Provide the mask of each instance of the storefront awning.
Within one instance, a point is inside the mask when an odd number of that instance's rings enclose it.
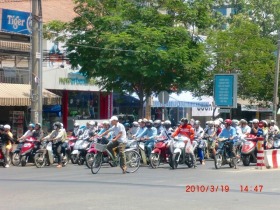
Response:
[[[29,106],[31,105],[30,94],[31,86],[27,84],[18,84],[0,83],[0,106]],[[43,90],[43,104],[46,105],[50,105],[61,104],[61,97],[51,92],[44,89]]]

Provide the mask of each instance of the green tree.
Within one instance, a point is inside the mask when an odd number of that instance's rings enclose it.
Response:
[[[205,78],[201,89],[197,90],[200,94],[205,94],[212,95],[213,85],[213,76],[217,73],[238,73],[238,93],[239,97],[253,99],[263,101],[272,101],[274,78],[275,60],[275,56],[273,53],[276,49],[271,39],[263,37],[260,34],[261,28],[244,15],[236,15],[226,31],[214,31],[208,36],[209,51],[212,56],[212,69]]]
[[[81,67],[81,71],[85,76],[90,77],[98,78],[98,84],[104,89],[118,91],[136,92],[140,99],[141,106],[139,112],[139,116],[142,117],[142,110],[145,99],[153,93],[157,93],[163,90],[172,91],[180,91],[184,89],[192,90],[198,86],[204,77],[205,70],[208,65],[208,61],[205,51],[204,44],[197,41],[189,31],[188,26],[195,25],[203,29],[208,27],[211,22],[212,13],[211,6],[211,0],[183,1],[179,0],[151,0],[147,1],[139,0],[130,1],[120,0],[76,0],[76,5],[75,11],[80,15],[70,23],[69,30],[72,34],[70,39],[66,43],[68,51],[68,56],[73,67]]]

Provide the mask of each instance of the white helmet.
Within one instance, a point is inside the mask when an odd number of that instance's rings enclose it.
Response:
[[[103,123],[101,124],[106,125],[110,125],[109,121],[103,121]]]
[[[254,119],[253,118],[252,123],[259,123],[259,120],[258,119]]]
[[[79,127],[80,126],[79,123],[75,122],[77,123],[74,123],[74,127]]]
[[[90,121],[89,124],[89,125],[94,126],[95,124],[95,122],[94,121]]]
[[[221,122],[219,123],[223,123],[224,119],[223,121],[223,118],[222,118],[217,119]]]
[[[208,125],[214,125],[214,121],[208,121]]]
[[[214,125],[220,125],[220,121],[219,120],[215,120],[214,123]]]
[[[163,124],[167,125],[171,125],[171,121],[169,120],[167,120],[163,122],[165,123]]]
[[[11,127],[11,126],[7,124],[5,126],[4,124],[4,129],[9,129],[10,131]]]

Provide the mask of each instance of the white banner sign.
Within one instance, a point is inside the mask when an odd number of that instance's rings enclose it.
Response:
[[[213,116],[213,112],[214,108],[211,106],[209,107],[193,107],[192,110],[192,116]],[[217,107],[215,111],[214,117],[215,115],[216,117],[219,113],[219,108]]]

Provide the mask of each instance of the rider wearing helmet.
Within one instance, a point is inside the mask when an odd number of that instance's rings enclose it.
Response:
[[[251,133],[249,134],[256,135],[257,135],[259,126],[259,120],[258,119],[254,119],[252,120],[252,124]]]
[[[148,120],[146,123],[146,128],[143,132],[136,136],[138,138],[145,140],[145,146],[147,153],[148,157],[149,157],[154,147],[155,142],[155,138],[157,135],[157,130],[154,126],[153,128],[153,122],[152,120]]]
[[[131,135],[132,136],[136,134],[139,129],[139,123],[136,121],[135,120],[132,124],[132,128],[130,129]]]
[[[270,123],[269,132],[273,134],[278,134],[279,132],[279,128],[276,124],[274,120],[271,120]]]
[[[83,131],[84,130],[80,129],[80,124],[76,122],[74,124],[73,133],[72,131],[72,136],[74,136],[78,138],[79,138],[80,135],[82,135]]]
[[[90,131],[95,132],[96,128],[95,130],[95,122],[93,121],[91,121],[86,124],[86,128],[83,133],[80,137],[79,139],[85,140],[90,138],[89,133]]]
[[[61,128],[61,123],[59,122],[55,122],[53,125],[53,131],[48,135],[41,140],[48,140],[53,141],[53,150],[56,154],[57,153],[58,160],[58,164],[57,168],[61,168],[62,167],[61,152],[61,146],[63,142],[62,141],[64,137],[64,132]]]
[[[136,137],[140,134],[144,132],[147,128],[146,129],[146,124],[147,120],[145,119],[139,119],[138,121],[139,125],[139,129],[138,130],[133,136],[134,137]]]
[[[163,130],[163,128],[161,124],[161,121],[159,120],[155,120],[154,122],[154,126],[157,130],[157,135],[160,135],[162,130]]]
[[[182,118],[180,122],[180,125],[175,131],[172,135],[173,138],[180,134],[181,135],[188,137],[193,145],[196,143],[193,143],[194,138],[195,134],[194,128],[193,128],[191,124],[188,123],[188,119],[186,118]],[[198,167],[196,166],[196,162],[195,157],[193,151],[191,154],[192,156],[194,168]],[[185,143],[187,143],[186,141]]]
[[[5,168],[7,168],[9,167],[8,160],[9,155],[13,140],[13,136],[11,132],[10,131],[10,126],[8,125],[2,126],[4,125],[0,125],[0,132],[1,146],[2,153],[4,157],[4,164]]]
[[[251,129],[249,125],[248,127],[248,123],[245,119],[241,119],[239,123],[240,123],[240,125],[241,131],[243,136],[246,136],[251,133]]]
[[[27,139],[25,138],[32,136],[34,131],[35,125],[32,123],[31,122],[28,126],[28,130],[24,133],[24,135],[19,138],[18,139],[19,142],[21,142],[25,140]]]
[[[200,125],[200,121],[198,120],[197,119],[194,123],[195,136],[194,147],[198,146],[197,147],[198,154],[200,161],[200,163],[203,165],[205,165],[204,154],[204,150],[203,150],[206,146],[206,144],[204,140],[202,139],[204,135],[204,131],[202,127]],[[196,142],[198,143],[195,143]]]
[[[37,139],[39,141],[41,141],[44,136],[44,133],[41,127],[41,124],[40,123],[36,123],[35,126],[32,136],[33,137]],[[36,147],[39,148],[40,142],[38,143],[36,143]]]
[[[225,127],[219,135],[218,137],[221,138],[228,138],[230,141],[230,145],[232,153],[234,157],[237,157],[235,150],[234,144],[234,140],[237,134],[236,133],[236,129],[232,127],[232,121],[231,119],[227,119],[223,122],[225,123]]]
[[[169,120],[167,120],[163,122],[163,129],[161,131],[160,135],[157,136],[156,139],[162,139],[169,140],[171,135],[172,135],[171,121]]]

